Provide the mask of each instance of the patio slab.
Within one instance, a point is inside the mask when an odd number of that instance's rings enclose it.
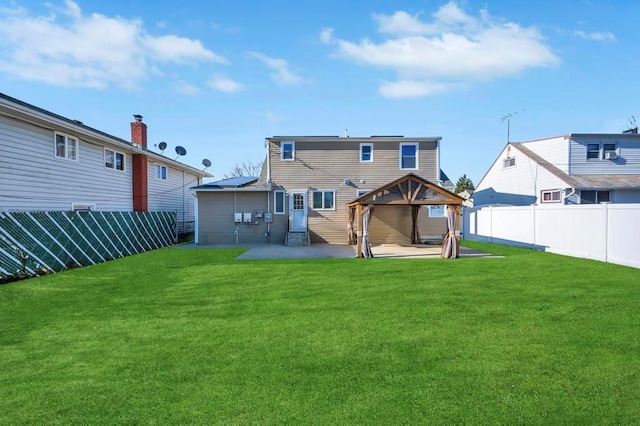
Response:
[[[219,245],[201,245],[187,244],[180,247],[187,248],[247,248],[248,250],[239,256],[238,259],[302,259],[325,258],[355,258],[356,252],[356,246],[341,244],[320,244],[316,243],[306,247],[290,247],[278,244]],[[380,244],[372,246],[372,252],[376,258],[412,259],[421,258],[440,258],[441,246],[425,245]],[[464,247],[460,247],[460,257],[502,257]]]

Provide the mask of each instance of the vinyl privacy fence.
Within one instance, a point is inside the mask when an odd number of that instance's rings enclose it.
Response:
[[[636,204],[605,204],[590,205],[562,205],[546,206],[496,207],[492,206],[473,208],[465,208],[463,212],[463,234],[465,239],[471,240],[529,247],[576,257],[593,259],[640,268],[640,206]]]
[[[177,242],[176,212],[0,212],[0,282],[94,264],[163,247]]]

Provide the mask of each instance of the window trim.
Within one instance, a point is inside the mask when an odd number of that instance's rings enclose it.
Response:
[[[280,146],[280,160],[283,161],[295,161],[295,141],[281,141]],[[284,145],[289,143],[292,147],[291,152],[291,158],[284,158],[284,152],[285,154]]]
[[[357,189],[357,198],[358,198],[367,193],[371,191],[372,190],[364,189]]]
[[[411,142],[413,143],[400,143],[399,150],[399,169],[402,170],[419,170],[419,143],[415,142]],[[411,168],[412,167],[402,167],[403,163],[402,161],[403,159],[402,151],[404,146],[414,146],[415,148],[415,167]]]
[[[359,162],[364,163],[373,163],[374,161],[374,150],[373,143],[360,143],[359,154]],[[369,156],[370,154],[370,159],[368,160],[364,160],[363,157],[363,148],[365,147],[370,147],[370,151]]]
[[[614,142],[587,142],[586,147],[586,161],[605,161],[603,160],[611,161],[606,158],[606,154],[609,152],[612,152],[616,154],[616,158],[619,157],[619,145],[618,140]],[[598,147],[597,151],[595,150],[590,150],[588,146],[596,146]],[[612,145],[615,149],[607,149],[604,147],[608,145]],[[597,152],[597,156],[589,156],[590,153],[595,153]]]
[[[103,160],[104,168],[111,170],[115,170],[121,172],[125,172],[126,170],[126,155],[122,152],[110,149],[105,147],[104,149],[104,153]],[[114,158],[113,167],[111,167],[107,166],[106,155],[107,157],[107,151],[109,151],[113,153],[114,154]],[[122,169],[117,168],[116,165],[117,164],[116,159],[116,154],[120,154],[122,157]]]
[[[286,212],[286,191],[282,190],[274,190],[274,214],[279,215],[284,215]],[[277,194],[282,194],[282,211],[278,210],[277,199]]]
[[[58,159],[79,162],[79,148],[80,144],[79,142],[79,138],[62,132],[54,131],[53,146],[54,158]],[[58,136],[63,137],[65,142],[65,156],[59,156],[57,150],[57,140]],[[69,138],[75,142],[75,158],[69,158],[68,154],[69,154],[68,144]]]
[[[317,211],[336,211],[336,191],[332,189],[315,189],[311,191],[311,209]],[[316,208],[314,205],[314,197],[315,193],[322,193],[322,208]],[[325,193],[330,192],[333,194],[332,201],[333,207],[329,208],[325,208]]]
[[[541,190],[540,198],[540,202],[543,203],[561,203],[562,201],[562,190],[560,189],[550,189],[548,190]],[[545,194],[550,194],[551,198],[549,200],[545,200],[544,198]],[[553,194],[557,194],[556,193],[558,194],[558,198],[557,200],[553,199]]]
[[[167,166],[162,164],[156,163],[154,163],[154,173],[155,179],[160,180],[167,181],[168,179],[168,170]],[[162,177],[162,173],[160,173],[160,178],[158,175],[158,168],[160,168],[160,170],[164,169],[164,177]]]

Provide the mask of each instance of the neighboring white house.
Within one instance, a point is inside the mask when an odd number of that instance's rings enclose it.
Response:
[[[477,186],[472,198],[475,206],[494,205],[571,204],[626,203],[640,203],[640,135],[636,133],[608,134],[574,134],[516,143],[512,142],[507,144]]]
[[[190,187],[200,184],[209,174],[159,154],[147,151],[147,127],[138,114],[131,124],[131,142],[94,129],[76,120],[69,119],[0,93],[0,173],[0,211],[54,211],[77,210],[112,211],[176,211],[178,233],[192,232],[195,218],[194,199]]]

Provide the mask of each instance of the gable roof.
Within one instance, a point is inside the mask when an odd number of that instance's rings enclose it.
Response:
[[[372,204],[421,205],[432,205],[451,204],[460,205],[465,199],[413,173],[410,173],[402,177],[394,180],[357,198],[352,202],[347,204],[347,206],[352,206],[360,204]]]
[[[62,130],[76,135],[82,139],[100,143],[128,153],[139,154],[144,154],[152,160],[166,164],[178,169],[183,170],[200,177],[209,177],[213,175],[165,156],[133,145],[131,142],[86,125],[81,121],[68,118],[4,94],[0,92],[0,114],[26,121],[41,126],[46,123],[49,127],[54,126],[53,130]]]

